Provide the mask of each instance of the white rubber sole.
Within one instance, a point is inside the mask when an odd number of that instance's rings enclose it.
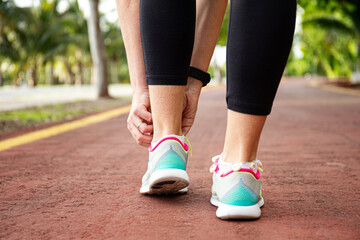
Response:
[[[185,193],[188,191],[187,187],[190,183],[189,178],[186,171],[178,169],[162,169],[154,172],[151,175],[148,182],[144,183],[140,189],[140,193],[145,194],[178,194]]]
[[[210,202],[213,205],[218,207],[217,211],[216,212],[216,216],[222,219],[256,219],[260,217],[261,215],[261,209],[260,209],[264,204],[264,200],[262,197],[257,204],[250,206],[238,206],[225,204],[220,202],[220,201],[216,195],[212,195]]]

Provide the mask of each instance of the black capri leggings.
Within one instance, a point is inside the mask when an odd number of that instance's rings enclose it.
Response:
[[[226,97],[228,109],[238,112],[257,115],[266,115],[270,114],[274,98],[289,55],[293,37],[296,13],[296,0],[231,0],[229,24],[227,43],[227,93]],[[187,81],[194,40],[196,9],[195,0],[141,0],[140,7],[140,24],[147,82],[148,85],[186,85]]]

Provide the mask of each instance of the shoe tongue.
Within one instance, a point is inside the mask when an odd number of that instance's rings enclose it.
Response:
[[[184,135],[180,136],[181,135],[169,134],[171,135],[167,135],[162,138],[159,140],[155,142],[153,142],[151,143],[151,147],[154,147],[161,141],[165,138],[175,138],[179,139],[182,143],[185,143],[185,139]]]

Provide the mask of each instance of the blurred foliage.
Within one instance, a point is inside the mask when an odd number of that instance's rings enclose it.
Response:
[[[307,73],[315,75],[323,75],[331,78],[346,77],[350,77],[352,73],[359,71],[360,32],[360,1],[356,0],[298,0],[298,17],[302,18],[301,27],[295,36],[293,48],[289,58],[288,65],[286,71],[287,75],[303,75]],[[300,48],[302,54],[295,54],[296,47]]]
[[[91,59],[86,20],[76,0],[66,0],[68,6],[63,12],[58,10],[59,0],[40,0],[39,6],[27,8],[20,8],[11,0],[0,0],[0,84],[8,84],[19,85],[26,83],[30,85],[43,84],[91,84]],[[300,27],[295,35],[293,47],[289,57],[286,74],[291,75],[302,75],[306,74],[323,75],[333,78],[342,77],[349,77],[354,72],[359,71],[360,34],[360,0],[298,0],[298,16],[301,21]],[[123,41],[118,23],[110,23],[101,15],[102,28],[109,64],[109,78],[111,83],[122,82],[129,82],[129,75]],[[225,46],[229,16],[229,8],[228,6],[219,35],[218,44]]]
[[[226,9],[224,17],[220,31],[218,39],[217,44],[221,46],[226,46],[227,34],[229,18],[229,14],[230,8],[228,3],[227,9]]]
[[[24,82],[31,86],[39,84],[89,84],[91,80],[91,59],[87,26],[87,22],[76,0],[67,0],[67,8],[60,12],[59,10],[59,0],[40,0],[40,4],[36,7],[24,8],[20,8],[12,1],[0,0],[0,76],[2,80],[0,83],[9,84],[20,85]],[[124,47],[119,26],[117,24],[106,22],[106,18],[102,17],[104,29],[102,29],[109,59],[111,59],[111,66],[118,66],[111,72],[113,82],[118,82],[129,81],[128,73],[123,71],[127,66]]]
[[[125,50],[124,49],[124,44],[121,32],[119,29],[119,25],[114,23],[106,22],[105,24],[103,36],[107,54],[109,60],[109,64],[110,82],[114,83],[118,82],[118,79],[123,79],[122,83],[123,82],[129,81],[130,78],[128,68]]]
[[[298,76],[307,74],[322,75],[332,78],[343,77],[348,77],[359,69],[360,35],[360,0],[298,0],[298,17],[300,21],[300,27],[294,37],[294,41],[292,50],[290,54],[287,67],[285,71],[286,75],[294,75]],[[223,46],[226,45],[227,30],[229,17],[229,6],[228,6],[220,32],[218,44]]]

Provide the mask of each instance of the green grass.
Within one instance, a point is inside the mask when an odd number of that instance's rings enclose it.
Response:
[[[40,108],[35,108],[5,112],[0,113],[0,119],[3,120],[21,121],[23,124],[32,123],[37,123],[57,121],[63,120],[68,118],[72,118],[87,112],[81,109],[75,110],[69,110],[65,104],[55,104],[52,109],[48,107]]]
[[[0,112],[0,135],[4,133],[12,132],[13,131],[26,129],[43,125],[45,124],[61,122],[67,120],[71,120],[75,118],[80,117],[84,115],[101,111],[116,107],[129,103],[129,100],[119,99],[103,99],[96,101],[77,101],[72,103],[64,104],[59,104],[49,105],[18,110],[9,111],[5,112]]]

